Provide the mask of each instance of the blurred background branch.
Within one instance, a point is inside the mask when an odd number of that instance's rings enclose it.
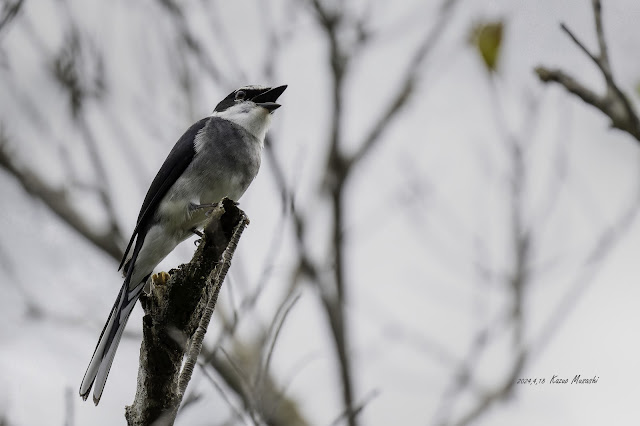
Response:
[[[551,69],[540,66],[535,70],[540,80],[546,83],[551,82],[558,83],[571,93],[579,97],[586,103],[593,106],[610,118],[612,127],[619,129],[628,133],[640,142],[640,119],[628,97],[615,82],[609,57],[602,21],[602,8],[600,0],[592,0],[595,29],[598,43],[598,53],[593,54],[565,24],[561,24],[561,28],[582,51],[588,56],[601,72],[606,84],[605,94],[599,95],[591,89],[579,82],[565,71],[558,69]]]
[[[600,140],[613,140],[581,105],[593,105],[612,125],[640,141],[635,95],[627,90],[628,78],[611,59],[624,48],[631,52],[636,35],[605,39],[601,2],[593,0],[596,53],[566,25],[549,35],[542,24],[579,16],[577,4],[529,3],[435,0],[395,3],[380,1],[288,0],[239,2],[158,0],[145,3],[44,0],[40,2],[7,1],[0,6],[0,181],[7,207],[0,212],[0,258],[5,322],[0,374],[7,372],[7,393],[25,387],[31,400],[50,401],[49,394],[60,395],[66,424],[114,424],[134,388],[125,371],[138,359],[123,348],[100,411],[67,401],[64,389],[81,378],[76,363],[83,364],[119,279],[115,267],[151,177],[185,127],[213,110],[212,100],[243,84],[290,84],[265,147],[262,172],[241,202],[255,224],[244,234],[176,424],[273,425],[424,423],[442,425],[497,424],[512,411],[497,409],[524,392],[514,382],[560,361],[543,357],[563,343],[574,317],[586,328],[595,318],[580,316],[580,306],[603,285],[596,272],[626,266],[621,275],[633,275],[634,230],[640,196],[633,150]],[[590,60],[604,84],[602,94],[572,61],[556,38],[569,36],[571,49]],[[15,398],[0,399],[1,422],[23,424],[37,414],[11,411],[26,400],[17,392]],[[583,101],[573,108],[547,94],[538,80],[557,83]],[[192,244],[180,246],[162,267],[172,268],[192,256]],[[127,344],[136,354],[140,331],[130,327]],[[533,78],[531,61],[563,64],[561,68],[538,67]],[[608,300],[614,315],[624,312],[625,300]],[[2,363],[19,358],[29,374]],[[635,322],[619,319],[611,329]],[[616,0],[608,14],[621,14]]]

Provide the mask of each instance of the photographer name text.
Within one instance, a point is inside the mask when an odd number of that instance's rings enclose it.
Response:
[[[517,379],[516,384],[527,384],[531,385],[546,384],[597,384],[600,376],[586,377],[582,377],[579,373],[571,379],[554,375],[548,380],[545,378],[523,378]]]

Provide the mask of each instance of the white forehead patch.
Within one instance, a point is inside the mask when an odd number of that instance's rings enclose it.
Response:
[[[267,86],[255,85],[246,85],[248,86],[244,86],[236,90],[236,92],[240,90],[264,90],[269,88]]]

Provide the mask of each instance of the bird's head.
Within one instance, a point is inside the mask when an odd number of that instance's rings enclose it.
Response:
[[[212,116],[222,118],[233,122],[241,126],[255,136],[263,144],[271,119],[271,114],[282,105],[275,102],[281,94],[286,90],[287,84],[273,88],[260,86],[244,86],[232,92],[217,105]]]

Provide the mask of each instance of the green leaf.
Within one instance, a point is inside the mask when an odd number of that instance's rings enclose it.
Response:
[[[469,42],[476,50],[480,55],[487,70],[491,73],[497,71],[498,62],[500,54],[502,42],[504,24],[502,20],[497,21],[489,21],[474,24],[470,35]]]

